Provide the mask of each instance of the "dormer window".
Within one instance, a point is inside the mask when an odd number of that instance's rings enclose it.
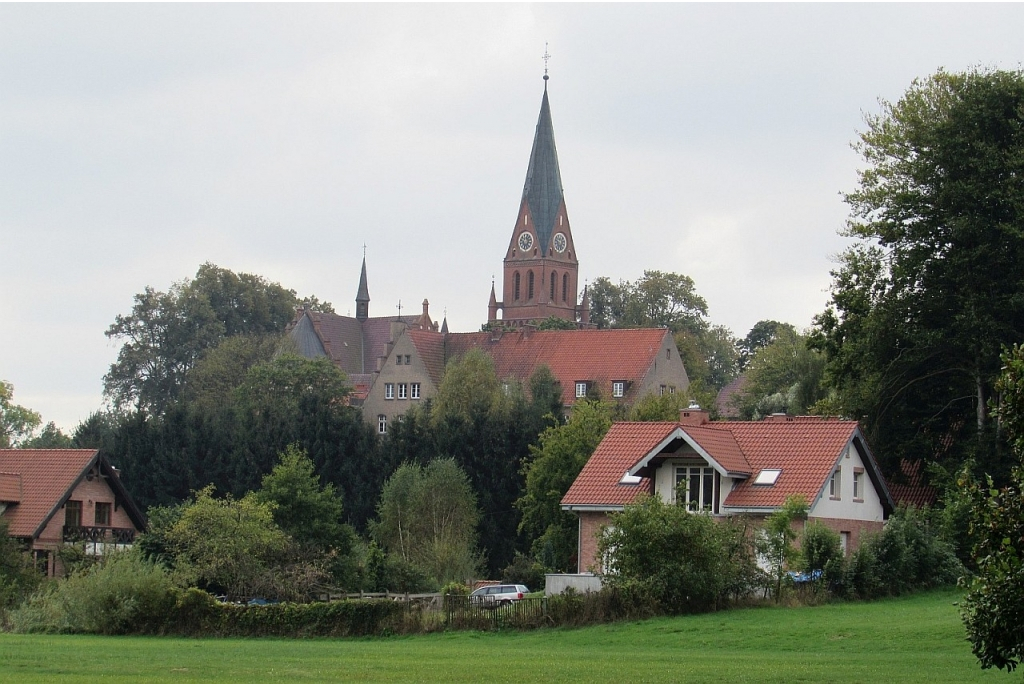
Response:
[[[612,396],[615,398],[622,398],[624,395],[625,385],[626,385],[625,381],[613,381],[612,386]]]
[[[577,381],[575,384],[575,397],[579,399],[580,398],[585,398],[587,395],[588,387],[588,383],[585,381]]]
[[[781,473],[781,469],[762,469],[755,478],[753,482],[754,485],[769,486],[773,486]]]

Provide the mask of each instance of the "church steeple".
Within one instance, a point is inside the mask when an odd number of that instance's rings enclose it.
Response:
[[[545,84],[519,211],[504,260],[502,301],[489,303],[489,321],[495,321],[495,307],[502,312],[502,321],[516,326],[554,316],[576,322],[577,318],[578,263],[566,209],[555,142],[547,85],[548,76],[545,69]]]
[[[367,280],[365,256],[365,247],[364,252],[358,290],[356,298],[356,318],[360,321],[364,321],[368,319],[368,306],[370,299],[368,291]]]

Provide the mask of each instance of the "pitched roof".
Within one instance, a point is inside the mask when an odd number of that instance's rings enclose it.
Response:
[[[742,395],[746,389],[748,382],[747,374],[741,374],[726,385],[718,392],[715,402],[719,417],[725,419],[732,419],[739,418],[740,414],[735,403]]]
[[[620,507],[630,503],[641,493],[651,493],[651,481],[645,477],[635,484],[621,483],[625,474],[639,459],[638,455],[643,455],[652,450],[678,428],[678,424],[671,422],[617,422],[611,427],[560,503],[578,508],[590,506],[603,506]]]
[[[896,505],[904,504],[917,507],[930,506],[934,504],[937,498],[937,490],[925,482],[921,470],[923,461],[919,460],[911,461],[901,458],[900,469],[903,482],[889,482],[888,486]]]
[[[84,449],[48,449],[38,450],[16,449],[0,449],[0,472],[9,475],[17,475],[20,488],[19,500],[4,511],[3,518],[9,522],[9,534],[18,537],[37,537],[77,484],[84,478],[91,467],[98,466],[108,478],[108,483],[140,529],[144,527],[144,519],[108,463],[96,450]],[[14,479],[4,478],[8,482],[7,490]]]
[[[538,366],[546,364],[562,385],[562,403],[568,406],[575,402],[575,381],[588,381],[609,389],[611,382],[619,380],[638,382],[644,378],[661,351],[668,329],[581,329],[540,331],[520,330],[498,334],[489,332],[448,334],[446,342],[445,360],[457,357],[474,348],[483,350],[493,359],[498,377],[527,380]],[[628,399],[635,390],[635,386],[625,394]]]
[[[556,151],[546,84],[544,91],[523,193],[523,201],[528,205],[540,246],[549,246],[558,211],[563,198],[563,191]]]
[[[727,508],[774,508],[783,504],[787,495],[802,494],[810,503],[816,499],[846,447],[853,441],[861,452],[866,468],[879,489],[885,509],[891,510],[892,502],[856,422],[816,417],[786,417],[756,422],[713,422],[697,425],[670,423],[637,423],[623,422],[614,424],[562,501],[563,505],[576,507],[581,505],[618,507],[629,502],[640,492],[651,490],[623,486],[619,482],[627,471],[637,471],[643,460],[652,458],[665,447],[661,443],[675,434],[704,451],[728,472],[753,476],[763,469],[781,469],[779,477],[772,487],[752,485],[753,478],[749,477],[737,483],[721,505]]]
[[[371,317],[363,321],[348,316],[310,311],[301,312],[288,329],[288,334],[296,343],[299,353],[310,358],[326,355],[348,374],[359,374],[372,373],[376,368],[376,359],[387,354],[387,345],[391,338],[391,325],[399,317]]]
[[[791,421],[772,420],[753,422],[730,422],[726,424],[744,453],[754,474],[763,469],[782,469],[773,487],[753,485],[751,478],[735,486],[723,503],[727,507],[780,507],[789,495],[802,494],[809,503],[813,503],[832,472],[837,461],[858,430],[858,422],[814,417],[791,417]]]

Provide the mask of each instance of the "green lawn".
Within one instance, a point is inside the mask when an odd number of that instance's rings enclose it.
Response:
[[[78,636],[32,636],[0,634],[0,680],[25,682],[621,682],[1021,682],[1020,674],[981,670],[970,651],[954,604],[957,593],[943,592],[884,602],[843,604],[804,608],[767,608],[576,629],[556,629],[517,633],[454,633],[380,639],[316,640],[133,638]]]

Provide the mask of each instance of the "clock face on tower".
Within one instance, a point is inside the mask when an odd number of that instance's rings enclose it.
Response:
[[[554,235],[553,240],[553,245],[555,250],[559,253],[563,253],[567,246],[567,241],[565,235],[560,232]]]
[[[533,245],[533,237],[531,233],[525,231],[520,234],[518,241],[518,245],[520,249],[525,252],[530,250]]]

